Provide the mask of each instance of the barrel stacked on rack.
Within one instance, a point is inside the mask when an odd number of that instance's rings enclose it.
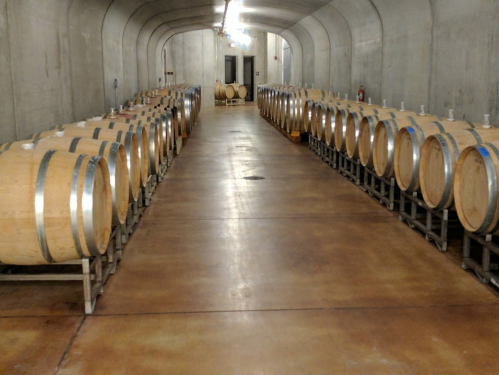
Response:
[[[114,227],[125,225],[133,205],[150,198],[152,190],[162,178],[175,153],[180,151],[183,136],[187,137],[191,132],[201,107],[201,91],[199,86],[178,85],[139,93],[119,110],[77,123],[58,125],[50,130],[40,132],[23,141],[18,141],[0,145],[0,180],[3,191],[0,195],[0,225],[4,231],[0,243],[0,263],[14,265],[37,265],[63,262],[90,257],[97,257],[105,253]]]
[[[247,97],[248,91],[245,85],[240,85],[235,83],[233,84],[227,84],[215,83],[215,99],[218,100],[244,99]]]
[[[358,162],[381,178],[387,179],[394,178],[401,191],[420,194],[428,206],[435,210],[444,209],[456,210],[460,221],[467,231],[479,234],[499,234],[499,129],[476,123],[446,119],[436,116],[354,102],[321,90],[300,88],[278,84],[266,84],[258,87],[258,107],[262,116],[269,121],[291,133],[306,134],[348,159]]]

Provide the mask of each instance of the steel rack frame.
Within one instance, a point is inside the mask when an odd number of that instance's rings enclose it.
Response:
[[[389,211],[394,211],[395,207],[396,199],[396,193],[400,194],[400,190],[397,185],[394,177],[390,178],[379,177],[373,169],[364,166],[364,187],[367,193],[372,197],[378,199],[380,204],[385,205]]]

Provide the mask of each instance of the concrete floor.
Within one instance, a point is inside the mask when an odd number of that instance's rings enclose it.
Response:
[[[293,145],[260,117],[255,106],[204,109],[193,134],[161,184],[136,233],[125,250],[125,256],[116,274],[110,278],[93,316],[84,317],[80,283],[0,283],[0,374],[387,374],[496,374],[499,363],[499,298],[408,227],[312,154],[305,145]],[[241,178],[260,175],[266,180],[248,181]]]

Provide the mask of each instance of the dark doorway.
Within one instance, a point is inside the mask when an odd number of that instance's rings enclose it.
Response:
[[[244,84],[247,88],[248,92],[248,96],[246,97],[246,101],[254,101],[254,56],[248,56],[244,57]]]
[[[225,56],[225,84],[230,84],[235,83],[237,79],[236,76],[236,67],[237,63],[236,56]]]

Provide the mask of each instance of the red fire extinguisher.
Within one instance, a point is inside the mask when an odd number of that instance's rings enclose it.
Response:
[[[360,86],[360,88],[358,92],[358,98],[359,102],[364,102],[365,94],[363,87],[364,86]]]

